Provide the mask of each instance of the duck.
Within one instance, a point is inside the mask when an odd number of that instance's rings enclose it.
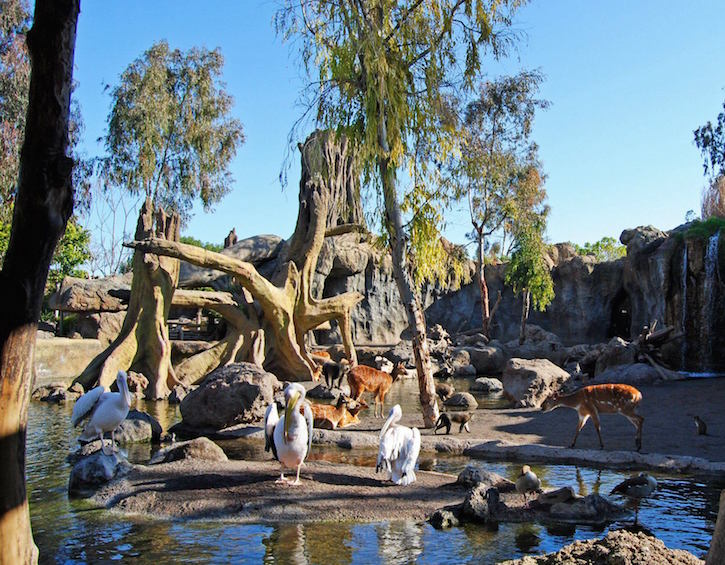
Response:
[[[272,451],[275,459],[280,462],[282,468],[279,479],[275,482],[293,485],[300,485],[299,473],[300,469],[311,449],[313,425],[313,412],[306,398],[306,389],[300,383],[291,383],[285,388],[284,393],[285,404],[284,415],[280,418],[277,408],[277,404],[273,401],[267,408],[265,414],[265,451]],[[284,477],[284,468],[296,469],[296,478],[292,483]],[[299,406],[304,408],[300,414]]]
[[[641,499],[649,497],[656,489],[658,485],[656,479],[647,473],[642,472],[637,476],[625,480],[614,487],[609,495],[616,494],[620,494],[633,500],[635,504],[635,525],[638,521],[638,512]]]
[[[390,478],[395,485],[406,486],[416,481],[415,468],[421,445],[421,439],[419,430],[397,424],[402,417],[402,409],[398,403],[390,410],[389,415],[380,432],[379,452],[377,460],[376,473],[385,470],[390,474]]]
[[[521,472],[515,483],[516,491],[523,495],[524,505],[527,508],[529,504],[526,497],[528,492],[535,492],[539,490],[541,486],[541,481],[531,469],[529,465],[524,465],[521,470]]]
[[[75,403],[71,417],[71,423],[75,428],[88,416],[88,422],[78,440],[83,441],[92,441],[97,435],[101,441],[101,451],[106,455],[114,454],[115,448],[114,431],[128,414],[132,400],[128,385],[128,376],[125,371],[119,370],[116,379],[116,383],[118,387],[118,392],[110,392],[102,385],[97,386],[80,397]],[[106,453],[103,436],[107,432],[111,432],[111,453]]]

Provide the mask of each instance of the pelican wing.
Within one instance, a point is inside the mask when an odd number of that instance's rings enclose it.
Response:
[[[305,401],[304,406],[304,416],[307,422],[308,432],[308,445],[307,456],[309,456],[311,450],[313,434],[314,415],[311,406],[309,402]]]
[[[83,395],[75,402],[71,417],[71,422],[73,426],[77,426],[93,409],[101,396],[106,390],[103,385],[99,385]]]
[[[265,451],[272,451],[275,458],[278,460],[277,450],[274,441],[274,430],[280,420],[276,405],[277,404],[273,401],[268,407],[265,413]]]
[[[412,428],[410,436],[406,439],[400,456],[403,460],[401,471],[404,476],[412,478],[411,482],[415,481],[415,467],[419,454],[421,446],[421,438],[419,430],[416,428]]]

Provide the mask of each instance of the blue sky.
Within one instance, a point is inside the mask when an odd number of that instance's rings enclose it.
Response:
[[[649,223],[668,230],[683,222],[688,209],[699,211],[700,192],[704,184],[700,154],[692,141],[694,128],[716,117],[725,98],[725,36],[721,29],[725,8],[721,1],[695,2],[613,0],[608,2],[535,0],[518,12],[515,28],[526,36],[515,56],[505,62],[483,64],[491,75],[539,67],[546,76],[541,95],[553,104],[536,118],[534,132],[546,174],[551,213],[547,235],[550,241],[592,242],[604,236],[618,237],[623,229]],[[221,242],[233,226],[240,238],[263,233],[290,236],[296,220],[298,164],[291,169],[289,186],[283,192],[278,180],[290,128],[302,111],[295,103],[304,80],[293,47],[276,36],[271,22],[278,3],[256,0],[191,2],[187,0],[130,0],[107,2],[85,0],[81,5],[75,57],[76,94],[86,123],[85,150],[96,155],[103,149],[94,141],[103,134],[110,101],[102,85],[116,85],[123,69],[156,41],[165,38],[171,46],[186,49],[196,45],[221,48],[225,58],[224,80],[235,101],[234,113],[244,124],[246,139],[231,167],[235,182],[232,192],[210,214],[198,210],[184,232],[206,241]],[[453,210],[448,216],[447,237],[460,243],[469,229],[465,213]]]

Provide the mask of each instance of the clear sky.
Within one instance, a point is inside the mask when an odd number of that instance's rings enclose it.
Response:
[[[683,222],[687,210],[699,211],[700,192],[704,184],[700,154],[692,142],[694,129],[717,116],[725,97],[725,4],[720,0],[690,2],[613,0],[606,2],[583,2],[579,0],[535,0],[517,13],[515,28],[525,34],[515,57],[498,64],[484,64],[490,75],[539,67],[547,78],[541,92],[553,105],[537,117],[534,132],[546,174],[551,213],[548,230],[549,241],[594,241],[604,236],[618,237],[622,229],[649,224],[668,230]],[[92,155],[103,149],[94,141],[103,135],[111,98],[103,92],[103,84],[116,85],[123,69],[156,41],[165,38],[173,48],[187,49],[196,45],[221,48],[225,58],[224,80],[235,101],[234,113],[244,124],[246,140],[231,167],[235,182],[232,192],[210,214],[198,210],[184,232],[205,241],[221,243],[232,226],[240,238],[267,232],[289,237],[296,218],[299,165],[291,168],[289,186],[282,192],[278,179],[290,128],[302,111],[295,103],[304,80],[292,45],[282,43],[273,30],[272,19],[278,3],[269,0],[207,1],[83,0],[79,19],[75,59],[76,94],[85,120],[85,150]],[[463,212],[451,212],[446,236],[460,243],[469,227]]]

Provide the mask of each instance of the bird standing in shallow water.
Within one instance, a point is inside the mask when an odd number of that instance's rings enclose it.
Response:
[[[614,487],[609,494],[621,494],[633,500],[635,504],[635,525],[638,521],[638,515],[639,505],[642,499],[650,496],[657,487],[657,482],[654,477],[646,473],[640,473],[638,476],[627,479]]]
[[[86,393],[77,400],[72,411],[71,422],[73,426],[77,426],[87,415],[89,419],[79,439],[85,441],[92,441],[97,435],[100,439],[102,452],[108,455],[105,450],[103,436],[105,432],[111,432],[111,455],[115,448],[114,431],[128,414],[131,402],[131,396],[127,382],[127,374],[119,369],[116,380],[119,392],[108,392],[102,384]]]
[[[287,483],[295,486],[300,484],[299,477],[300,468],[311,448],[313,425],[313,415],[309,403],[305,400],[306,392],[305,388],[297,383],[291,383],[284,390],[285,404],[284,415],[280,418],[278,414],[276,403],[272,402],[265,412],[265,429],[266,451],[272,450],[274,457],[282,464],[282,471],[277,483]],[[292,469],[296,468],[296,479],[291,484],[284,476],[284,467]],[[304,416],[300,413],[299,404],[303,405]]]
[[[531,469],[529,465],[523,465],[520,475],[516,481],[515,485],[516,489],[524,498],[525,507],[528,507],[529,504],[526,497],[527,493],[539,491],[541,483],[536,474]]]

